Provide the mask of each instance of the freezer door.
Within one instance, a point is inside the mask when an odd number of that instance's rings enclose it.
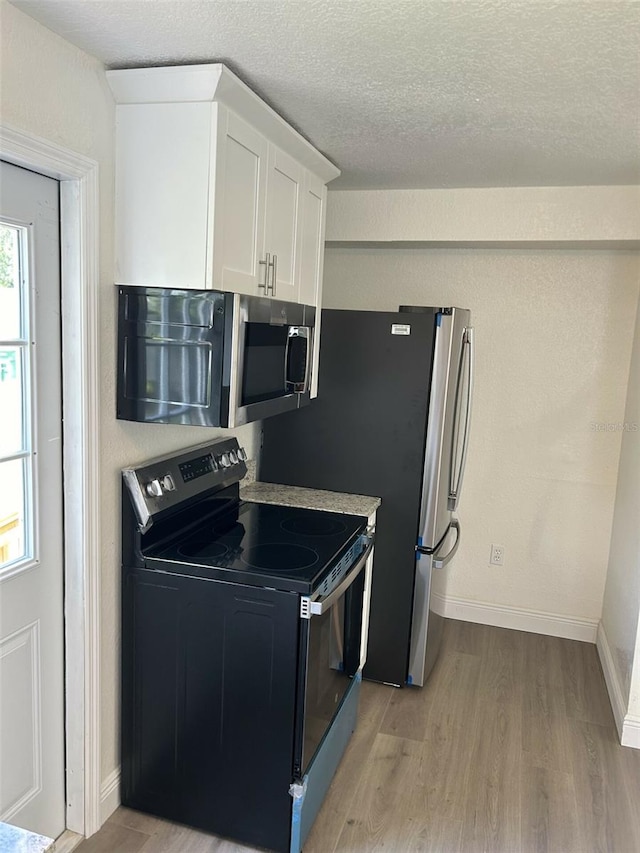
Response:
[[[430,673],[437,658],[441,643],[444,618],[433,609],[432,601],[434,573],[443,571],[456,552],[460,541],[460,524],[455,518],[433,556],[416,553],[416,567],[408,674],[407,683],[416,686],[423,686]]]
[[[469,355],[472,339],[470,333],[470,311],[453,308],[439,314],[437,319],[424,466],[419,528],[421,540],[417,543],[426,549],[435,549],[445,535],[451,522],[451,513],[457,503],[463,470],[469,424],[471,391],[469,381],[472,360]]]

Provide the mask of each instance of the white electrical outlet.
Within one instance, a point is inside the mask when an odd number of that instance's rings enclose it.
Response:
[[[504,554],[505,550],[503,545],[492,544],[491,547],[490,564],[500,566],[504,565]]]

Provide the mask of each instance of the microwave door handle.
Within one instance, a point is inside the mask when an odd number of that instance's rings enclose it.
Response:
[[[285,388],[287,389],[293,385],[293,393],[306,393],[309,389],[310,361],[310,339],[309,328],[304,326],[291,326],[288,330],[285,352],[284,366],[285,372]],[[304,338],[306,342],[305,359],[305,369],[303,383],[299,383],[292,379],[289,373],[289,357],[290,345],[292,337]],[[300,390],[296,386],[303,384]]]
[[[289,327],[287,331],[287,335],[285,347],[284,362],[284,387],[287,392],[290,385],[289,368],[290,343],[292,335],[292,327]]]
[[[466,464],[468,446],[470,430],[471,409],[473,394],[475,371],[475,353],[473,327],[466,327],[464,334],[463,353],[464,347],[468,347],[467,399],[466,403],[464,433],[457,481],[451,485],[449,505],[449,509],[456,510],[459,501]],[[459,403],[459,398],[456,402],[456,410]],[[457,422],[457,414],[453,423]],[[456,463],[453,457],[452,464]],[[462,386],[458,389],[459,393]]]
[[[455,519],[451,522],[450,529],[455,529],[456,533],[456,538],[453,546],[447,554],[443,557],[433,556],[433,567],[437,569],[442,569],[451,561],[458,549],[461,536],[460,525],[459,520]]]
[[[339,585],[326,596],[322,597],[311,596],[307,601],[309,602],[309,616],[321,615],[329,610],[341,597],[358,577],[364,568],[371,552],[374,546],[374,538],[371,537],[365,550],[361,555],[354,567],[345,576]]]

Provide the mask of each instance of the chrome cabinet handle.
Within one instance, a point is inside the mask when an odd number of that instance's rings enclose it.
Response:
[[[470,430],[471,408],[473,395],[475,354],[473,328],[468,326],[464,332],[463,347],[461,357],[463,357],[465,347],[468,347],[468,371],[467,375],[468,381],[468,390],[466,403],[463,441],[457,482],[452,481],[455,475],[454,468],[456,447],[453,448],[452,455],[451,485],[449,499],[449,510],[455,510],[458,504],[465,470]],[[456,404],[456,412],[453,425],[457,427],[459,398],[462,386],[461,376],[459,374]],[[456,430],[453,435],[455,440]]]
[[[265,295],[268,293],[269,286],[268,285],[269,273],[269,269],[271,265],[270,260],[270,253],[265,253],[265,260],[259,260],[259,265],[265,265],[265,275],[263,283],[258,283],[258,288],[264,289]]]
[[[456,533],[456,539],[453,546],[446,556],[439,558],[433,557],[433,567],[437,569],[443,568],[453,557],[458,549],[461,537],[460,524],[458,520],[454,519],[449,527],[455,529]]]
[[[273,253],[271,262],[269,265],[271,269],[271,295],[274,296],[276,295],[277,266],[277,255]],[[267,259],[269,256],[267,254]]]

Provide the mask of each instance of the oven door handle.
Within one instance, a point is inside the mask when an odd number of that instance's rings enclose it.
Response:
[[[371,552],[374,546],[374,538],[370,534],[368,544],[365,550],[361,555],[355,565],[345,576],[338,586],[334,589],[325,597],[303,597],[301,604],[301,617],[308,618],[325,613],[336,603],[361,573],[365,566]]]

